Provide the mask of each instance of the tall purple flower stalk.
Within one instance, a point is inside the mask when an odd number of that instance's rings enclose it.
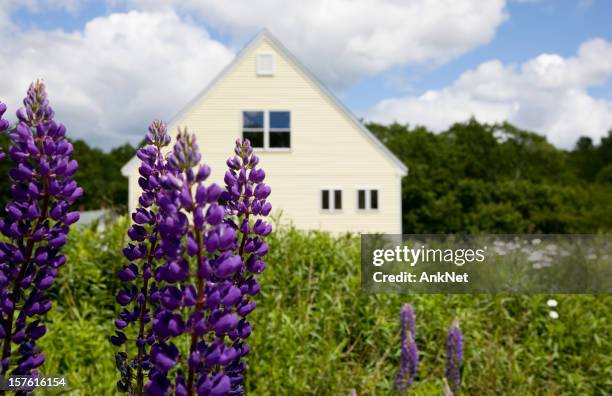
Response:
[[[259,286],[252,275],[263,271],[265,265],[261,259],[268,251],[267,244],[260,238],[271,233],[271,227],[259,218],[250,225],[248,216],[267,215],[272,208],[266,200],[271,188],[262,183],[266,173],[256,168],[258,161],[247,142],[237,141],[236,158],[228,160],[231,169],[226,175],[227,191],[215,184],[204,185],[211,171],[207,165],[199,165],[201,158],[194,136],[180,130],[173,149],[168,158],[168,172],[159,178],[161,189],[157,201],[161,218],[159,224],[160,256],[164,262],[155,269],[156,288],[151,290],[150,299],[156,306],[152,325],[151,368],[145,390],[149,395],[166,395],[173,390],[176,395],[211,395],[244,394],[243,373],[247,365],[241,358],[250,351],[244,340],[250,335],[251,327],[245,317],[256,307],[250,298],[259,292]],[[176,344],[181,337],[188,339],[188,355],[183,358]],[[225,206],[218,204],[223,192]]]
[[[404,304],[401,310],[400,317],[401,348],[400,361],[400,369],[396,377],[394,385],[396,390],[400,392],[406,392],[413,382],[417,374],[418,360],[418,350],[416,342],[416,326],[414,310],[411,304]]]
[[[459,389],[461,382],[461,374],[463,359],[463,337],[457,320],[454,320],[448,331],[447,340],[447,362],[445,376],[448,381],[450,388],[453,393]]]
[[[11,202],[6,205],[6,216],[0,222],[0,230],[9,241],[0,243],[0,338],[2,342],[0,374],[35,375],[45,358],[35,341],[45,334],[46,328],[39,317],[50,310],[52,304],[46,293],[56,277],[58,268],[65,264],[66,258],[59,252],[67,239],[70,225],[79,219],[78,212],[69,210],[71,206],[84,192],[73,179],[78,166],[76,161],[69,158],[73,150],[72,146],[65,137],[66,128],[54,121],[54,112],[49,104],[44,84],[39,81],[31,84],[23,102],[25,107],[17,111],[18,123],[9,134],[10,144],[8,154],[15,165],[9,172],[12,183],[11,190]]]
[[[137,155],[141,162],[139,184],[143,191],[139,199],[139,207],[132,215],[133,224],[128,231],[128,236],[132,242],[122,251],[128,262],[117,275],[126,285],[117,295],[116,300],[123,308],[115,322],[116,334],[111,337],[111,342],[119,347],[127,341],[125,333],[127,327],[131,325],[135,326],[136,340],[135,338],[136,353],[133,357],[124,352],[117,352],[116,362],[122,378],[117,384],[119,390],[142,396],[143,392],[145,373],[150,369],[149,348],[153,340],[151,332],[151,313],[150,290],[156,291],[156,283],[149,284],[155,270],[156,262],[163,256],[159,243],[159,225],[162,219],[157,203],[161,189],[160,180],[167,172],[166,161],[162,152],[163,148],[169,145],[171,140],[165,124],[160,121],[154,121],[149,127],[146,137],[146,146],[138,150]],[[133,384],[133,369],[136,369],[136,385]]]

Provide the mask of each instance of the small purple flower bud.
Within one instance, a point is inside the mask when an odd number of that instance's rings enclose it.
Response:
[[[208,209],[207,213],[206,214],[206,220],[209,224],[213,225],[217,225],[218,224],[222,221],[224,213],[224,208],[216,204],[211,204]]]
[[[242,268],[242,260],[240,256],[231,256],[220,263],[217,267],[215,273],[218,277],[223,278],[227,278],[232,275],[238,271]]]
[[[218,185],[213,183],[208,187],[207,192],[208,197],[207,198],[209,203],[214,202],[216,202],[219,198],[222,192],[223,192],[222,188]]]
[[[218,337],[220,337],[237,327],[238,319],[236,315],[232,313],[226,313],[218,319],[214,324],[213,327]]]
[[[211,172],[211,168],[207,165],[204,164],[200,166],[196,176],[196,181],[198,182],[202,182],[206,180],[210,174]]]

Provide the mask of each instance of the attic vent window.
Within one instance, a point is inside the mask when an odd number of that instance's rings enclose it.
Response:
[[[257,75],[264,76],[272,76],[274,73],[274,54],[270,53],[261,53],[257,54],[256,63],[256,71]]]

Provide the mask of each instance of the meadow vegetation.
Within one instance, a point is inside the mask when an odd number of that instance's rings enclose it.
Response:
[[[409,391],[415,395],[441,395],[446,333],[453,318],[458,318],[465,338],[465,359],[461,395],[607,395],[612,393],[612,322],[610,318],[611,295],[533,295],[529,296],[487,295],[367,295],[360,292],[359,237],[350,234],[334,237],[322,232],[302,232],[285,225],[271,234],[267,269],[260,278],[262,287],[253,316],[252,353],[248,356],[247,389],[252,395],[347,395],[353,387],[359,395],[392,394],[393,381],[399,366],[399,311],[403,302],[413,303],[417,318],[417,340],[420,352],[420,363],[416,383]],[[114,361],[115,349],[108,340],[116,313],[114,296],[121,284],[115,273],[125,263],[120,251],[126,240],[127,220],[121,219],[103,232],[94,231],[95,226],[74,230],[66,247],[68,259],[52,289],[54,308],[47,316],[48,332],[39,342],[47,357],[42,373],[67,375],[71,395],[112,395],[118,376]],[[551,298],[557,299],[559,319],[551,319],[546,301]]]

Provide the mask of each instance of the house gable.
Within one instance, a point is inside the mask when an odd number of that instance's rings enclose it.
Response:
[[[312,92],[308,92],[308,86],[319,94],[320,98],[337,111],[354,131],[358,132],[366,143],[370,145],[399,176],[406,176],[408,168],[383,145],[335,96],[324,84],[320,81],[268,31],[264,29],[261,33],[257,35],[211,83],[184,107],[169,123],[169,131],[174,131],[178,125],[197,125],[197,120],[206,116],[208,112],[203,111],[206,106],[210,107],[210,111],[223,110],[224,106],[223,101],[232,101],[232,95],[227,95],[227,91],[253,90],[259,92],[263,79],[269,78],[264,88],[274,90],[275,73],[280,77],[290,75],[296,85],[296,92],[302,92],[305,103],[313,99]],[[256,55],[262,53],[270,53],[276,56],[275,72],[270,76],[258,76],[256,72]],[[224,150],[224,156],[228,151],[226,141],[216,147],[212,130],[195,132],[205,137],[205,145],[200,145],[213,151]],[[246,104],[242,110],[262,110],[266,107],[275,110],[280,110],[283,102],[281,97],[276,102],[263,99],[251,108]],[[129,176],[135,172],[139,162],[135,156],[122,169],[122,174]],[[344,153],[350,158],[350,147],[346,147],[349,152]],[[299,81],[293,74],[299,75],[303,81]],[[216,128],[213,122],[208,129]],[[348,145],[361,144],[351,141]],[[340,127],[336,130],[344,130],[347,128]],[[219,125],[219,130],[224,130],[223,126]],[[233,129],[239,132],[239,126]],[[291,133],[299,133],[298,129]],[[236,113],[233,117],[239,117]]]

